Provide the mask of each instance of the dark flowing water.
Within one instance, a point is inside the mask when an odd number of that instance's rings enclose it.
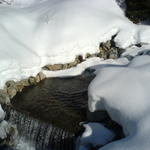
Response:
[[[9,114],[9,121],[13,124],[17,125],[18,135],[15,140],[16,143],[20,143],[17,145],[17,149],[22,150],[75,150],[76,137],[84,130],[79,124],[79,123],[86,120],[87,105],[88,95],[87,97],[88,86],[91,81],[95,76],[90,74],[86,72],[84,74],[79,76],[68,78],[50,78],[43,81],[36,85],[25,88],[22,92],[17,94],[12,100],[12,107],[8,110]]]
[[[77,133],[80,129],[79,123],[86,120],[87,103],[88,99],[87,90],[88,92],[88,86],[91,81],[94,77],[93,75],[85,74],[79,76],[70,78],[50,78],[45,80],[34,86],[31,86],[26,88],[20,93],[19,93],[13,98],[12,103],[13,107],[19,112],[21,112],[25,114],[27,114],[39,120],[46,122],[55,126],[63,129],[66,130],[71,133]]]
[[[0,150],[16,150],[8,146],[4,145],[2,146],[0,146]]]

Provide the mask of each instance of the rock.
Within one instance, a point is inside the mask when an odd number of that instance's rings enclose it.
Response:
[[[16,87],[8,87],[7,90],[7,92],[11,100],[17,93],[17,91]]]
[[[63,68],[63,64],[55,64],[53,65],[48,65],[47,64],[46,69],[54,71],[57,70],[61,70]]]
[[[97,54],[93,54],[87,53],[85,58],[89,58],[96,57],[99,55]]]
[[[114,41],[114,39],[116,35],[112,37],[112,39],[104,43],[103,42],[101,43],[100,44],[99,48],[100,52],[99,56],[105,59],[116,59],[120,57],[124,50],[116,46],[116,45]]]
[[[37,76],[35,78],[36,83],[39,83],[40,81],[40,77],[38,73]]]
[[[38,74],[40,78],[40,80],[44,80],[46,77],[47,76],[43,73],[42,72],[38,73]]]
[[[36,85],[36,81],[34,77],[29,77],[29,79],[28,80],[30,85]]]
[[[12,98],[16,95],[17,91],[16,82],[11,80],[9,81],[7,81],[5,85],[6,85],[7,91],[8,96],[11,98]]]
[[[26,86],[25,87],[30,85],[29,80],[28,79],[24,79],[20,81],[19,84],[21,84],[22,86]]]
[[[16,84],[16,88],[18,92],[21,92],[23,90],[24,86],[25,85],[23,85],[19,82],[17,83]]]
[[[8,80],[5,84],[7,88],[10,87],[15,87],[16,84],[15,81],[11,80],[9,82]]]
[[[2,104],[6,104],[6,105],[10,104],[10,99],[6,92],[4,90],[0,90],[0,103]]]
[[[81,55],[77,55],[79,56],[76,56],[75,60],[72,62],[64,64],[60,64],[48,65],[44,66],[43,69],[52,70],[50,71],[62,70],[67,69],[73,67],[74,67],[78,64],[84,61],[83,57]]]
[[[81,56],[83,55],[80,55],[75,58],[75,62],[78,64],[84,61],[83,57]]]
[[[120,57],[118,53],[118,49],[116,48],[112,48],[110,49],[109,58],[112,59],[118,59],[116,58]]]

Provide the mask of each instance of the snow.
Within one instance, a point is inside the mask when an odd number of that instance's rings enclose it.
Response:
[[[126,51],[121,55],[124,57],[129,55],[134,57],[138,55],[139,55],[139,54],[144,52],[145,53],[149,51],[150,49],[150,45],[143,44],[141,47],[133,46],[126,49]]]
[[[3,139],[7,138],[8,135],[10,130],[11,126],[7,121],[3,120],[0,124],[0,138]]]
[[[150,102],[149,98],[150,96],[149,92],[150,86],[149,80],[150,74],[149,67],[150,69],[150,56],[146,55],[144,56],[137,56],[127,65],[122,66],[118,65],[107,65],[103,68],[101,67],[97,68],[97,73],[96,77],[92,82],[89,87],[89,107],[90,111],[102,110],[106,110],[114,121],[115,121],[122,125],[126,138],[117,142],[114,142],[103,147],[99,150],[138,150],[136,149],[148,150],[150,146],[149,142],[150,134],[149,135],[150,130],[149,126],[150,120]]]
[[[114,139],[115,136],[114,133],[109,130],[99,123],[87,123],[89,124],[84,124],[85,130],[85,131],[82,135],[80,139],[80,141],[81,147],[78,149],[82,150],[82,146],[88,146],[88,144],[90,144],[94,147],[99,146],[106,144]]]
[[[0,123],[3,119],[4,121],[5,115],[5,113],[0,104]]]
[[[106,40],[111,39],[111,36],[118,33],[115,39],[118,46],[125,48],[133,44],[141,42],[150,43],[150,29],[148,26],[136,25],[129,21],[124,15],[121,9],[117,4],[115,0],[96,0],[92,1],[86,0],[41,0],[15,0],[13,1],[8,1],[12,5],[1,4],[0,9],[0,53],[1,51],[0,60],[0,88],[3,88],[6,81],[9,80],[13,80],[17,81],[26,78],[30,76],[34,76],[41,71],[41,67],[47,64],[51,64],[68,63],[73,61],[77,55],[86,55],[86,53],[94,53],[99,52],[99,43]]]

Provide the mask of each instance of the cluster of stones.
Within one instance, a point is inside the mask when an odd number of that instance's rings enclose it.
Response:
[[[9,105],[10,104],[10,100],[18,93],[16,92],[21,92],[24,88],[25,87],[33,85],[35,85],[46,78],[46,76],[41,72],[39,73],[34,77],[32,77],[32,76],[27,79],[24,79],[20,81],[16,82],[11,80],[12,81],[7,81],[3,90],[2,88],[0,91],[0,102],[1,104],[5,104]]]
[[[115,59],[119,58],[124,51],[124,49],[122,49],[116,46],[116,42],[115,44],[114,39],[116,36],[117,35],[114,35],[111,40],[104,42],[106,43],[101,42],[103,43],[100,43],[99,48],[100,50],[99,57],[106,59]]]
[[[85,61],[81,55],[77,56],[76,56],[75,60],[73,62],[64,64],[60,64],[48,65],[44,66],[43,69],[54,71],[58,70],[62,70],[71,68],[77,66],[77,64],[82,63],[84,61]]]
[[[114,36],[113,36],[111,40],[108,41],[103,43],[104,42],[100,43],[99,48],[99,53],[93,54],[87,53],[84,59],[81,55],[77,56],[76,57],[74,61],[70,63],[62,64],[47,65],[42,68],[44,69],[54,71],[58,70],[62,70],[71,68],[76,66],[89,58],[96,57],[98,57],[106,59],[115,59],[119,58],[124,51],[124,50],[116,46],[115,41],[114,43],[114,39],[116,35]]]

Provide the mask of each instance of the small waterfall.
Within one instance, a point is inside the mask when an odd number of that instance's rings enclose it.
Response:
[[[11,109],[10,113],[9,122],[12,124],[17,126],[18,134],[17,138],[15,138],[15,143],[17,143],[17,149],[20,150],[74,150],[75,148],[75,135],[71,134],[68,132],[62,129],[56,127],[47,123],[44,123],[38,120],[34,119],[15,110],[13,110]]]

